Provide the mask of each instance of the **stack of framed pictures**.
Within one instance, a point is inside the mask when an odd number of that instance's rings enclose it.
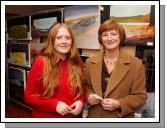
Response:
[[[10,66],[8,70],[9,82],[9,94],[10,98],[11,98],[17,101],[23,102],[24,96],[24,91],[26,83],[26,71],[22,69],[11,67]]]

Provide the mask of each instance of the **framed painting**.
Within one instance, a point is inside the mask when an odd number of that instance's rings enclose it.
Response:
[[[111,6],[110,7],[110,19],[114,20],[123,25],[126,35],[126,39],[125,41],[126,45],[132,45],[137,46],[135,45],[142,46],[152,46],[154,45],[155,37],[155,26],[150,24],[153,23],[154,23],[151,18],[151,11],[154,11],[152,10],[151,9],[151,5],[113,5]]]
[[[52,11],[44,12],[40,12],[31,16],[32,18],[32,29],[31,27],[32,31],[32,36],[47,36],[48,31],[51,26],[58,22],[60,22],[61,24],[62,20],[62,11],[61,9],[59,10],[60,9]]]

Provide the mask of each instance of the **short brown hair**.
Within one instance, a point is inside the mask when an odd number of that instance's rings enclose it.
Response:
[[[119,32],[120,38],[120,46],[124,46],[125,45],[125,41],[124,43],[126,36],[125,31],[123,26],[120,24],[119,25],[116,21],[110,20],[106,20],[108,21],[103,22],[103,25],[102,23],[98,31],[98,39],[100,44],[102,44],[102,41],[101,36],[104,31],[113,30],[117,30]]]

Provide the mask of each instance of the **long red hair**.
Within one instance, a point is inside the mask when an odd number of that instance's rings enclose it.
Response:
[[[42,50],[41,49],[40,55],[42,55],[44,60],[44,69],[42,77],[43,83],[45,87],[43,93],[42,91],[42,96],[49,97],[53,96],[53,95],[56,91],[60,74],[61,74],[59,66],[60,57],[58,52],[56,50],[55,52],[54,45],[55,39],[57,35],[59,29],[62,27],[66,28],[69,32],[72,40],[72,43],[70,51],[67,55],[67,56],[69,63],[68,72],[69,70],[69,83],[71,84],[72,88],[72,92],[77,95],[76,98],[80,97],[83,93],[84,92],[83,83],[83,72],[81,67],[81,63],[82,63],[77,49],[75,43],[74,36],[71,30],[71,29],[68,28],[66,24],[60,23],[58,23],[51,27],[51,28],[48,33],[48,35],[46,47]]]

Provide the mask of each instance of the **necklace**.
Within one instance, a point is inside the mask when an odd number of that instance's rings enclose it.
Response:
[[[111,65],[113,64],[118,60],[114,59],[116,60],[111,60],[111,59],[104,56],[104,60],[106,64]]]

